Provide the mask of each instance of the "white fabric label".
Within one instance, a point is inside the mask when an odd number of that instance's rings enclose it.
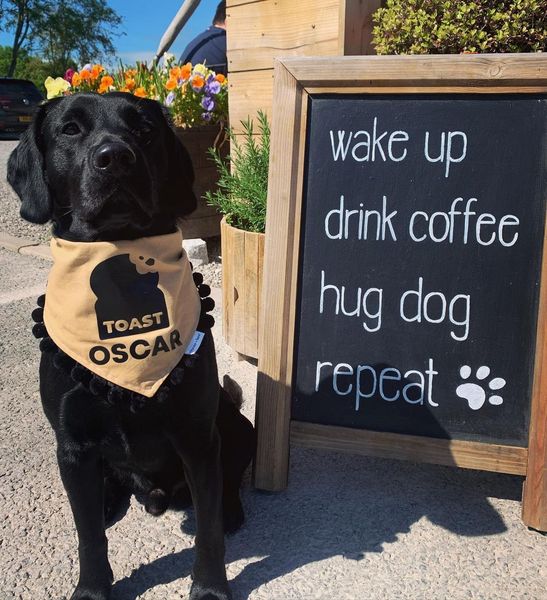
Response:
[[[185,352],[186,355],[191,355],[196,353],[200,346],[202,342],[204,337],[204,332],[196,331],[191,340]]]

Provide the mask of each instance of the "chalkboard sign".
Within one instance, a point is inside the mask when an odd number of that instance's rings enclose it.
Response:
[[[396,57],[348,57],[337,59],[283,59],[276,66],[257,401],[258,448],[255,464],[255,486],[265,489],[281,489],[287,484],[289,444],[332,449],[526,475],[523,513],[526,524],[547,530],[547,482],[542,474],[547,467],[547,269],[545,231],[547,183],[547,56],[523,55]]]
[[[301,243],[297,309],[297,337],[292,418],[296,420],[410,434],[527,445],[545,210],[545,125],[547,121],[547,95],[406,95],[313,96],[309,98]]]

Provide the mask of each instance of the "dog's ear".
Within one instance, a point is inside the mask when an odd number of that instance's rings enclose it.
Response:
[[[195,176],[191,158],[187,150],[176,134],[167,108],[162,107],[166,121],[166,130],[168,155],[167,176],[163,192],[163,199],[167,208],[174,216],[181,217],[188,215],[197,208],[197,200],[193,190]]]
[[[44,174],[44,162],[41,147],[41,128],[46,112],[46,105],[41,105],[34,116],[33,121],[22,135],[19,143],[9,157],[7,169],[7,180],[21,200],[20,214],[22,218],[32,223],[45,224],[52,216],[52,203],[51,198]]]

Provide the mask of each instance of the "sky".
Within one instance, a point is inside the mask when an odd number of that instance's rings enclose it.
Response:
[[[108,4],[122,17],[123,23],[120,29],[126,34],[113,40],[118,56],[125,63],[133,63],[137,60],[148,60],[152,59],[158,46],[160,39],[182,4],[182,0],[108,0]],[[194,37],[210,25],[219,0],[201,0],[200,4],[175,41],[169,52],[175,55],[178,59],[187,43]]]
[[[107,0],[108,5],[116,11],[122,18],[123,22],[119,30],[125,34],[113,37],[113,43],[116,49],[117,57],[127,64],[134,64],[136,60],[143,61],[152,59],[159,44],[160,39],[182,4],[182,0]],[[178,58],[189,41],[211,24],[219,0],[201,0],[200,4],[175,41],[169,52],[173,53]],[[0,45],[12,45],[13,35],[0,33]]]

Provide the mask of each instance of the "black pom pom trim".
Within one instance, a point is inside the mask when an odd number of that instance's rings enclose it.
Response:
[[[201,300],[201,310],[206,313],[211,311],[213,310],[215,306],[215,302],[213,298],[209,296],[207,296]]]
[[[202,274],[198,272],[194,272],[193,275],[193,279],[196,286],[198,286],[202,284],[204,279]]]
[[[116,385],[111,385],[107,395],[109,402],[113,404],[117,402],[122,400],[124,396],[124,389]]]
[[[42,307],[38,307],[33,310],[31,314],[32,320],[36,323],[43,323],[43,320],[44,310]]]
[[[106,395],[109,389],[109,385],[107,381],[100,377],[96,375],[92,375],[91,379],[89,383],[89,389],[94,395],[99,396]]]
[[[76,364],[71,371],[71,376],[74,381],[82,384],[87,387],[88,386],[92,376],[92,373],[86,368],[80,364]]]
[[[180,366],[178,367],[177,367],[171,372],[169,380],[171,384],[177,385],[181,384],[184,378],[184,368]]]
[[[211,291],[211,290],[210,286],[206,284],[203,284],[198,286],[198,292],[201,298],[204,298],[210,295]]]
[[[47,330],[44,324],[42,323],[37,323],[33,326],[32,331],[33,335],[38,339],[39,338],[43,338],[47,336],[48,335]]]
[[[55,343],[49,337],[45,337],[39,342],[39,347],[42,352],[53,352],[57,350],[57,347]]]
[[[75,363],[75,361],[70,357],[63,352],[59,351],[54,358],[53,362],[56,367],[63,370],[67,371],[71,370]]]
[[[37,299],[37,305],[42,308],[45,306],[45,300],[46,296],[44,295],[40,295]]]
[[[215,322],[215,320],[213,316],[209,314],[202,314],[199,321],[198,326],[198,330],[203,332],[204,331],[210,329],[214,326]]]

